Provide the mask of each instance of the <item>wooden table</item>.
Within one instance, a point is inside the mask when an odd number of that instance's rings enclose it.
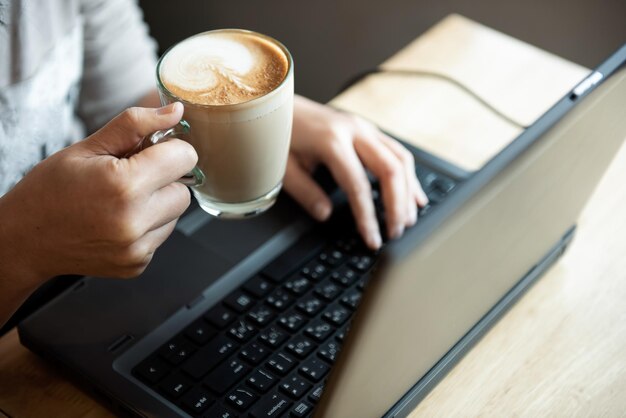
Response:
[[[617,416],[626,414],[626,220],[623,214],[626,203],[623,181],[626,177],[626,149],[622,148],[582,215],[577,237],[568,252],[472,350],[411,414],[412,418],[424,416],[569,416],[574,415]],[[451,15],[382,65],[387,68],[419,69],[442,72],[462,81],[508,115],[524,124],[530,124],[589,71],[459,16]],[[373,75],[333,100],[334,105],[359,113],[399,136],[471,170],[477,168],[518,134],[519,129],[497,118],[455,87],[443,81],[427,77],[410,78],[390,75]],[[57,371],[21,346],[15,330],[0,340],[0,416],[21,417],[109,417],[113,414],[92,399]]]

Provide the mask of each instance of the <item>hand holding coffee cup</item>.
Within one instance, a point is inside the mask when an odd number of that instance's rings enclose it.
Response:
[[[169,130],[156,132],[145,139],[142,146],[148,146],[174,136],[184,139],[192,145],[198,154],[198,164],[184,183],[192,186],[192,190],[201,207],[214,216],[229,218],[243,218],[261,213],[272,206],[281,188],[289,151],[293,112],[293,62],[288,50],[277,41],[267,36],[244,30],[229,29],[205,32],[184,40],[168,50],[157,64],[157,84],[162,103],[182,102],[185,108],[183,122]]]

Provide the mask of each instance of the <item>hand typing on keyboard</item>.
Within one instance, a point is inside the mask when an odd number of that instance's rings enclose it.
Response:
[[[360,118],[339,112],[301,97],[296,97],[292,143],[284,184],[285,190],[316,219],[322,221],[327,220],[333,209],[329,198],[311,176],[312,171],[320,164],[326,165],[339,185],[347,194],[359,233],[369,248],[378,249],[382,244],[381,234],[372,197],[372,191],[366,175],[366,168],[376,176],[381,187],[382,200],[386,216],[386,236],[392,239],[400,237],[406,227],[412,226],[417,220],[417,208],[425,206],[429,201],[416,176],[412,154],[396,141],[382,133],[372,124]]]

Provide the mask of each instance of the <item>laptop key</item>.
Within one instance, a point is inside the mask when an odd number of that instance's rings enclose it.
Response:
[[[208,372],[231,355],[238,346],[238,344],[222,334],[209,343],[203,348],[199,350],[183,365],[182,370],[193,378],[197,380],[201,379]]]
[[[447,194],[443,192],[435,189],[428,193],[429,205],[433,206],[438,204],[445,199],[446,195]]]
[[[342,266],[339,270],[335,271],[331,274],[331,277],[334,282],[339,284],[344,287],[348,287],[353,284],[357,279],[358,281],[359,276],[354,270],[347,266]]]
[[[315,281],[319,281],[326,277],[329,274],[329,270],[326,265],[317,260],[314,260],[310,262],[301,270],[301,274]]]
[[[244,343],[250,340],[257,332],[255,328],[244,320],[240,320],[234,324],[228,331],[228,335],[235,339],[240,343]]]
[[[335,362],[340,349],[340,345],[336,342],[331,340],[331,341],[325,344],[318,352],[318,356],[331,364]]]
[[[254,303],[253,299],[248,295],[240,290],[236,290],[227,296],[224,300],[225,304],[239,313],[243,313],[250,309]]]
[[[273,348],[278,348],[282,343],[288,339],[289,335],[284,331],[276,327],[270,327],[265,330],[261,332],[259,339],[264,343]]]
[[[224,394],[227,390],[244,377],[250,371],[250,367],[246,365],[241,361],[236,359],[232,359],[222,364],[209,374],[203,383],[213,391],[220,395]]]
[[[232,311],[226,307],[220,304],[211,309],[206,313],[204,317],[207,321],[215,326],[220,329],[224,328],[228,325],[236,318],[236,314]]]
[[[279,387],[281,391],[296,400],[300,399],[303,396],[311,389],[312,385],[300,376],[296,375],[292,375],[281,383]]]
[[[334,267],[338,266],[344,262],[346,258],[346,255],[338,249],[328,249],[330,250],[323,251],[318,257],[319,260],[330,267]]]
[[[191,344],[186,344],[182,347],[181,347],[171,356],[167,359],[173,364],[178,365],[189,358],[196,350]]]
[[[346,322],[350,315],[351,314],[349,310],[339,305],[335,304],[327,309],[323,314],[323,318],[327,321],[336,326],[339,326]]]
[[[212,338],[216,335],[217,331],[202,319],[197,320],[188,327],[185,332],[185,335],[195,343],[201,346],[205,344]]]
[[[268,391],[277,381],[277,380],[272,374],[267,371],[263,369],[259,369],[254,372],[247,380],[247,384],[259,392],[264,393]]]
[[[438,177],[433,183],[433,188],[445,194],[449,193],[455,186],[455,183],[451,180],[447,179],[443,177]]]
[[[424,216],[430,212],[432,208],[432,205],[428,204],[418,209],[418,216],[420,217]]]
[[[361,299],[362,293],[356,289],[352,289],[347,292],[340,300],[341,304],[348,308],[352,310],[356,309]]]
[[[293,354],[301,359],[303,359],[308,356],[308,354],[316,348],[315,344],[306,338],[302,336],[296,336],[290,340],[286,347],[287,350]]]
[[[279,393],[276,392],[264,397],[251,409],[250,416],[254,418],[274,417],[278,417],[284,414],[290,408],[293,403],[291,400]]]
[[[286,375],[296,364],[295,360],[287,354],[281,352],[275,354],[268,360],[267,365],[271,370],[278,374],[282,376]]]
[[[230,404],[234,406],[237,410],[243,411],[247,410],[259,397],[253,393],[249,390],[243,387],[239,387],[232,391],[227,395],[227,399]]]
[[[324,388],[324,384],[322,384],[318,386],[309,394],[309,400],[313,402],[313,403],[317,403],[320,399]]]
[[[207,391],[199,387],[194,387],[181,398],[181,403],[184,409],[191,413],[192,415],[196,415],[200,414],[208,408],[215,400]]]
[[[302,314],[300,314],[292,310],[285,314],[280,317],[277,322],[282,326],[293,333],[297,332],[307,321]]]
[[[327,364],[323,363],[322,361],[315,358],[311,358],[304,363],[299,369],[300,374],[317,383],[327,374],[330,368]]]
[[[270,354],[270,350],[259,342],[254,341],[250,343],[240,351],[239,356],[246,361],[251,364],[255,366],[259,364]]]
[[[228,408],[218,403],[216,403],[201,417],[206,418],[237,418],[238,416],[237,414]]]
[[[193,383],[187,378],[180,373],[176,373],[166,378],[161,382],[159,386],[162,391],[171,399],[176,399],[179,397],[192,387]]]
[[[254,276],[253,278],[247,281],[243,287],[247,292],[258,298],[261,298],[265,296],[272,290],[273,286],[269,281],[260,276]]]
[[[308,291],[311,287],[311,282],[307,278],[300,276],[296,276],[285,282],[284,287],[289,291],[295,295],[298,296],[302,295]]]
[[[185,344],[185,340],[182,336],[178,336],[165,344],[159,348],[158,353],[162,358],[166,359],[172,355],[181,347]]]
[[[344,341],[347,330],[347,327],[345,327],[339,331],[335,336],[336,340],[340,343],[343,343]]]
[[[360,272],[364,272],[368,270],[373,264],[374,260],[371,256],[367,255],[359,255],[350,257],[349,264],[351,266]]]
[[[296,306],[298,310],[299,310],[310,317],[312,317],[316,315],[325,307],[325,303],[324,303],[313,295],[308,295],[308,296],[300,300]]]
[[[338,285],[334,283],[329,280],[327,280],[315,287],[315,294],[325,300],[329,302],[334,300],[342,291],[342,290]]]
[[[306,327],[305,331],[304,331],[307,336],[319,343],[320,343],[327,339],[335,330],[333,326],[327,323],[320,320],[316,320],[316,321]]]
[[[149,384],[155,384],[171,371],[170,366],[155,356],[144,361],[134,368],[134,372],[140,379]]]
[[[280,311],[283,311],[293,303],[294,299],[286,290],[282,289],[277,289],[271,294],[267,297],[266,302],[271,306]]]
[[[438,178],[438,174],[434,172],[430,171],[424,171],[423,173],[419,173],[419,177],[420,183],[423,189],[427,194],[432,190],[434,183],[437,179]]]
[[[159,350],[159,354],[166,360],[173,365],[177,365],[181,363],[193,354],[195,348],[192,343],[188,341],[183,337],[179,336],[162,346]]]
[[[351,238],[345,238],[337,240],[335,244],[336,247],[341,251],[345,253],[350,253],[352,252],[359,247],[359,243],[357,239],[353,237],[349,237]]]
[[[313,407],[309,404],[307,402],[301,401],[290,411],[290,417],[301,418],[309,416],[309,415],[312,411]]]
[[[268,306],[264,305],[259,305],[252,309],[248,314],[248,319],[258,326],[263,327],[270,323],[276,315],[274,311]]]

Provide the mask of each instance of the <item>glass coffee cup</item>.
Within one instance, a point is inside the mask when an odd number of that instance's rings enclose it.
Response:
[[[224,29],[201,33],[181,41],[166,51],[157,64],[157,85],[162,105],[180,101],[184,107],[183,121],[171,129],[156,132],[143,139],[142,148],[173,137],[184,139],[194,147],[198,155],[198,163],[189,176],[180,180],[190,186],[201,208],[213,216],[227,218],[244,218],[262,213],[273,205],[281,189],[288,156],[292,125],[294,88],[293,61],[289,52],[281,43],[270,37],[255,32],[238,29]]]

